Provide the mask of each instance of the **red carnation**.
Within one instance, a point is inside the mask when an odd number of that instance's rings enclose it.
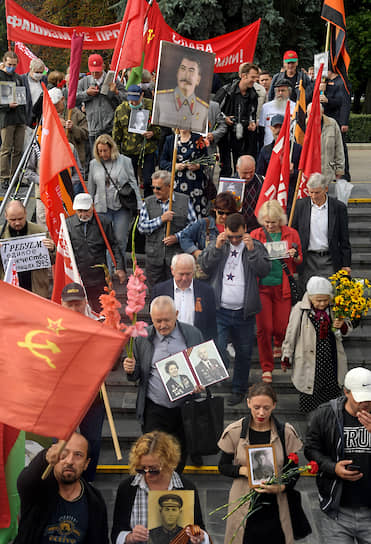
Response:
[[[299,461],[298,455],[295,453],[291,453],[288,455],[288,459],[294,463],[296,465],[298,465]]]
[[[307,466],[308,466],[308,471],[309,469],[310,474],[316,474],[318,472],[319,468],[317,462],[313,461],[310,461]]]

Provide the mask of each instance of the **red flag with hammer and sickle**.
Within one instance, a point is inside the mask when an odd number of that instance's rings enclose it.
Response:
[[[102,382],[116,361],[127,339],[125,335],[98,322],[40,297],[30,292],[0,281],[0,299],[4,302],[0,309],[1,322],[0,335],[2,349],[0,353],[0,421],[19,429],[66,440],[76,428],[97,394]]]

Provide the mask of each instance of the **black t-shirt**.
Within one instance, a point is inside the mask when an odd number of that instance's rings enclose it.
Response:
[[[363,473],[363,477],[359,480],[354,482],[343,480],[343,488],[341,500],[341,506],[358,507],[362,506],[371,507],[371,496],[370,492],[371,474],[371,434],[366,429],[358,420],[357,418],[352,416],[344,409],[343,411],[344,423],[344,459],[352,460],[352,464],[361,466],[359,471]]]
[[[77,500],[72,501],[68,501],[59,496],[55,510],[49,518],[44,530],[42,539],[40,544],[49,544],[58,542],[64,544],[84,544],[86,541],[86,535],[89,523],[88,514],[88,507],[86,495],[83,491],[82,494]]]
[[[18,272],[19,286],[29,291],[32,291],[32,281],[31,270],[26,270],[28,271]],[[10,236],[13,237],[24,236],[28,234],[27,230],[28,232],[27,221],[25,225],[21,230],[17,230],[13,229],[9,224],[9,228]]]

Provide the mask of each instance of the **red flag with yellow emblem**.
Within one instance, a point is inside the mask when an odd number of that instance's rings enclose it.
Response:
[[[0,335],[2,348],[0,354],[0,421],[17,428],[46,436],[52,436],[66,440],[76,428],[97,394],[101,384],[119,356],[127,338],[124,334],[80,314],[64,308],[25,290],[0,281],[0,299],[7,302],[1,305],[0,312],[2,325]]]

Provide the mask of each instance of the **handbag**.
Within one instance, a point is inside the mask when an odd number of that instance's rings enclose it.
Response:
[[[187,449],[190,455],[212,455],[218,453],[219,449],[217,443],[224,429],[224,398],[220,396],[216,397],[212,396],[206,387],[207,394],[206,398],[192,399],[185,402],[181,409]]]
[[[111,176],[103,162],[101,163],[105,171],[106,175],[116,190],[120,201],[121,206],[131,211],[136,211],[138,207],[136,194],[134,190],[129,183],[125,183],[124,185],[120,186],[113,180]]]
[[[291,301],[293,307],[300,299],[298,286],[296,281],[294,277],[289,270],[287,264],[283,261],[279,260],[281,261],[279,261],[283,270],[286,274],[288,278],[290,288],[291,296]],[[268,232],[265,228],[266,227],[262,227],[265,234],[266,238],[267,241],[272,242],[273,240],[272,238]]]
[[[287,498],[294,538],[296,540],[302,539],[312,533],[312,530],[309,522],[303,509],[301,501],[301,495],[299,491],[292,487],[286,487],[285,491]],[[286,463],[288,462],[285,440],[284,434],[285,424],[282,424],[275,419],[276,428],[282,445],[284,458]]]

